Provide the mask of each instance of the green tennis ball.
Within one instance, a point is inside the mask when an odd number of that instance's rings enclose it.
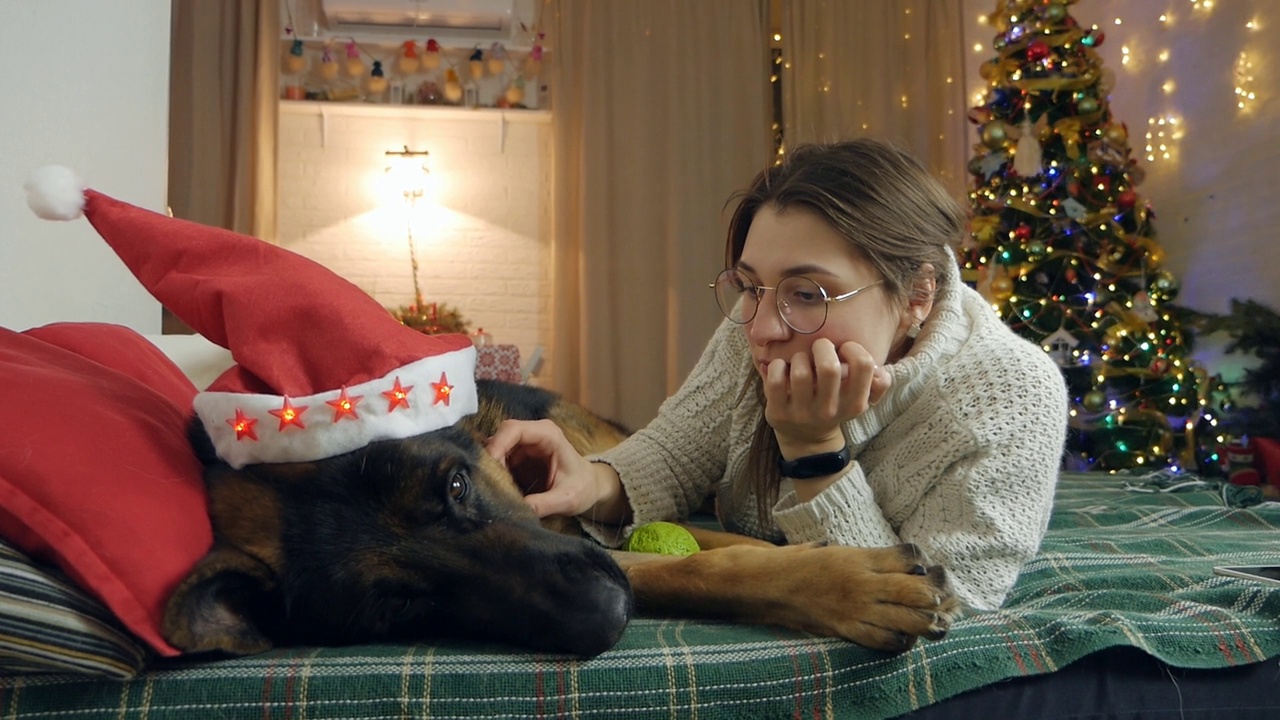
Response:
[[[687,556],[699,551],[700,547],[690,532],[684,528],[673,523],[660,521],[646,524],[635,528],[630,536],[624,549],[631,552],[652,553],[676,556]]]

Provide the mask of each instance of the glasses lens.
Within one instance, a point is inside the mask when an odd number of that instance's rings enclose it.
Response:
[[[735,322],[741,324],[747,322],[755,315],[757,302],[757,293],[754,285],[751,281],[734,269],[729,269],[724,271],[717,277],[714,288],[718,305],[726,317]],[[736,312],[735,308],[742,301],[741,310]]]
[[[821,286],[811,279],[798,276],[784,278],[779,284],[777,290],[777,307],[782,318],[795,331],[804,334],[817,332],[825,323],[827,312],[827,297]]]

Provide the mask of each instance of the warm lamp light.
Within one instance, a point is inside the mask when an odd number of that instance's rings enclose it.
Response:
[[[402,150],[385,152],[390,164],[386,168],[386,172],[393,187],[402,192],[406,201],[412,202],[424,195],[426,178],[430,171],[423,160],[430,154],[426,151],[413,151],[406,145]]]

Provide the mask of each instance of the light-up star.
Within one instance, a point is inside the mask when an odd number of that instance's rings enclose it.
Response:
[[[227,424],[235,430],[237,442],[246,437],[254,441],[258,440],[254,427],[259,420],[247,417],[242,410],[237,408],[235,418],[226,420]]]
[[[305,429],[305,425],[301,419],[302,414],[308,409],[308,406],[295,407],[291,403],[287,395],[283,401],[283,406],[277,410],[269,410],[268,412],[280,419],[279,431],[283,431],[290,426],[295,426],[301,429]]]
[[[397,376],[394,383],[393,389],[382,393],[390,402],[387,412],[391,412],[401,406],[408,410],[410,406],[407,397],[412,390],[414,386],[402,387],[399,377]]]
[[[334,408],[333,422],[336,423],[345,417],[356,419],[360,417],[356,411],[356,406],[363,398],[363,396],[356,396],[352,397],[348,395],[347,387],[343,386],[341,390],[341,394],[339,398],[332,401],[326,401],[326,404]]]
[[[431,383],[435,392],[435,396],[433,404],[438,404],[442,403],[448,406],[450,401],[451,392],[454,386],[448,384],[446,373],[442,372],[440,381]]]

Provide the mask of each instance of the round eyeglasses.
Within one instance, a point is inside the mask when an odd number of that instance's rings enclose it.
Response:
[[[772,290],[775,294],[775,302],[780,318],[794,331],[801,334],[812,334],[821,329],[827,318],[829,304],[850,299],[872,287],[882,284],[883,280],[877,281],[843,294],[832,297],[814,280],[801,276],[792,276],[782,279],[776,287],[759,286],[737,269],[731,268],[721,272],[710,286],[715,292],[718,305],[727,318],[738,324],[749,323],[755,316],[765,290]],[[735,317],[734,309],[741,301],[741,314]]]

